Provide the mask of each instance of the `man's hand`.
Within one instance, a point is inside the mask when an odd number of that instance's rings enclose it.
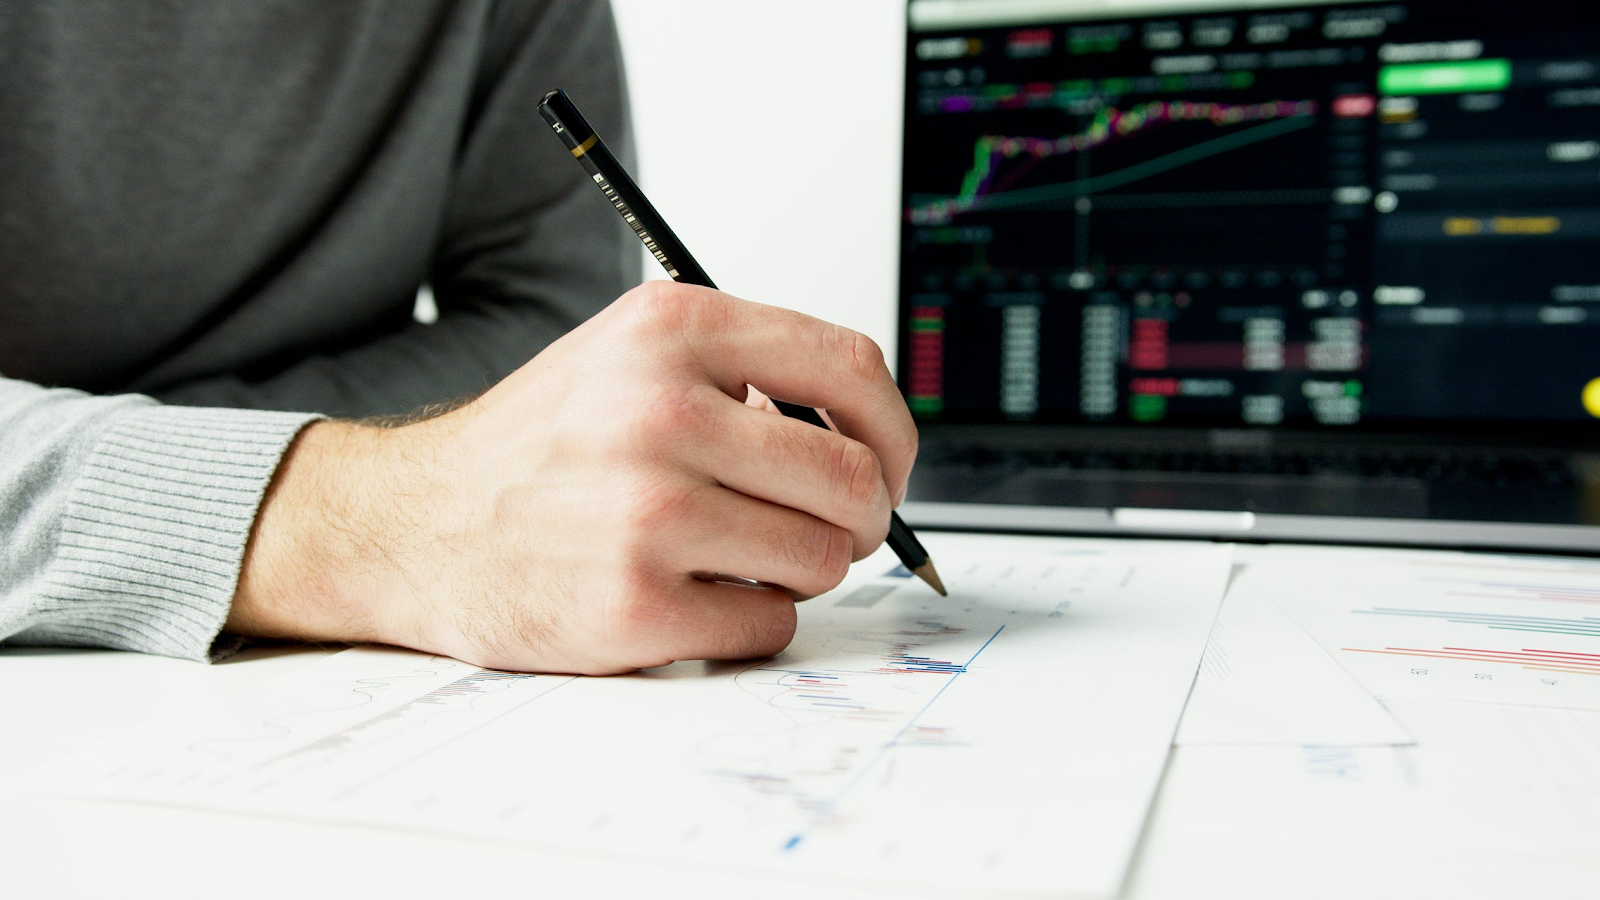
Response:
[[[692,658],[748,658],[776,653],[793,638],[794,599],[827,591],[884,539],[891,509],[902,500],[916,448],[916,431],[877,346],[860,334],[789,311],[742,301],[708,289],[658,282],[639,287],[540,354],[477,401],[443,416],[391,430],[329,421],[307,427],[285,458],[257,520],[227,628],[238,633],[315,640],[386,642],[437,652],[493,668],[597,674],[622,672]],[[745,404],[748,384],[789,402],[826,408],[845,436]],[[741,587],[705,580],[715,574],[740,576],[783,588]]]

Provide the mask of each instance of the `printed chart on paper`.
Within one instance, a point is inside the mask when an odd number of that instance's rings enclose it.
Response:
[[[1360,567],[1341,563],[1341,551],[1290,551],[1277,562],[1286,585],[1278,599],[1303,627],[1373,693],[1382,697],[1477,701],[1600,711],[1600,561],[1576,558],[1398,551],[1372,553]]]
[[[918,885],[955,894],[1032,892],[1105,897],[1117,891],[1160,776],[1173,733],[1226,582],[1231,551],[1214,546],[931,535],[928,541],[953,596],[938,598],[881,553],[861,564],[839,590],[801,605],[796,641],[776,658],[738,663],[683,663],[620,678],[506,674],[404,650],[349,650],[264,690],[242,707],[185,711],[28,779],[48,791],[476,835],[499,841],[784,872],[859,884]]]

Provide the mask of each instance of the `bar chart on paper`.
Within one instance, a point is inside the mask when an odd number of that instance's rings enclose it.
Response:
[[[1403,552],[1382,557],[1382,563],[1355,569],[1333,565],[1333,556],[1297,555],[1302,591],[1280,599],[1302,625],[1365,686],[1379,696],[1484,701],[1600,711],[1600,562],[1578,559]]]
[[[189,710],[27,779],[38,790],[450,833],[545,847],[731,868],[950,896],[1027,893],[1091,897],[1115,894],[1139,834],[1230,568],[1227,548],[935,535],[927,542],[954,590],[947,600],[927,591],[883,554],[866,561],[838,590],[801,606],[799,634],[789,649],[772,659],[740,663],[684,663],[619,678],[517,675],[397,650],[347,650],[264,691],[243,707]]]

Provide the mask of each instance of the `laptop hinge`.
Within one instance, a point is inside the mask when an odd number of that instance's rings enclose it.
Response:
[[[1274,437],[1272,433],[1264,429],[1212,429],[1207,432],[1207,445],[1212,451],[1238,453],[1268,453],[1273,449]]]

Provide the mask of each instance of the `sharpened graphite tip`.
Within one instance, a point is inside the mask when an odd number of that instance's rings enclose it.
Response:
[[[942,596],[948,597],[948,593],[941,580],[930,558],[924,564],[913,569],[913,573],[930,586]]]

